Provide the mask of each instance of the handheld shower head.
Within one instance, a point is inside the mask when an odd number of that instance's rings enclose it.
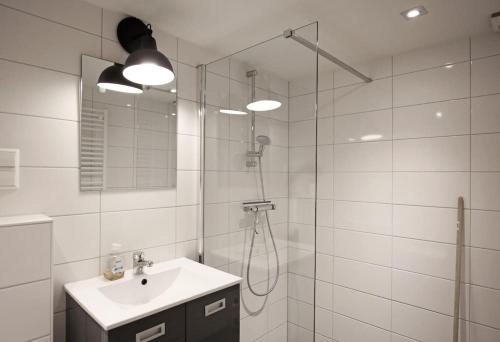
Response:
[[[260,144],[259,153],[262,155],[264,148],[264,146],[270,145],[271,144],[271,140],[268,136],[260,135],[256,137],[256,141]]]

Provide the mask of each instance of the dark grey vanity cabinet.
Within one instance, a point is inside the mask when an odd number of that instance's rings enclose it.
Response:
[[[66,325],[66,342],[73,342],[202,342],[239,342],[239,284],[231,287],[149,316],[108,331],[102,329],[71,297],[67,294]]]

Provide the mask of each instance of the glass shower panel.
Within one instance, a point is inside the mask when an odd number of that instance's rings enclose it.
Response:
[[[317,54],[292,40],[281,35],[206,65],[203,90],[205,101],[203,112],[204,129],[203,212],[203,260],[207,264],[242,277],[241,292],[241,341],[312,341],[314,337],[316,259],[316,192],[317,136],[316,132]],[[295,30],[299,34],[315,44],[317,40],[317,23]]]

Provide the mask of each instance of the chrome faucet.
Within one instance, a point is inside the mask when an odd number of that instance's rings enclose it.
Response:
[[[144,272],[144,268],[145,266],[150,267],[153,265],[153,261],[144,259],[144,252],[142,251],[137,251],[133,252],[133,273],[136,275],[142,275]]]

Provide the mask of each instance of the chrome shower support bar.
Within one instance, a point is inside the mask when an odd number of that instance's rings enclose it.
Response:
[[[455,272],[454,307],[453,334],[453,342],[458,342],[459,334],[459,320],[460,300],[461,280],[462,252],[462,248],[464,240],[464,201],[463,197],[458,197],[457,214],[457,225],[456,248],[456,259]]]
[[[283,34],[284,38],[290,38],[304,46],[314,51],[317,49],[319,55],[325,58],[349,72],[362,80],[367,83],[372,82],[372,79],[337,58],[326,51],[320,48],[315,44],[310,42],[304,38],[296,35],[295,31],[291,29],[286,29]]]

